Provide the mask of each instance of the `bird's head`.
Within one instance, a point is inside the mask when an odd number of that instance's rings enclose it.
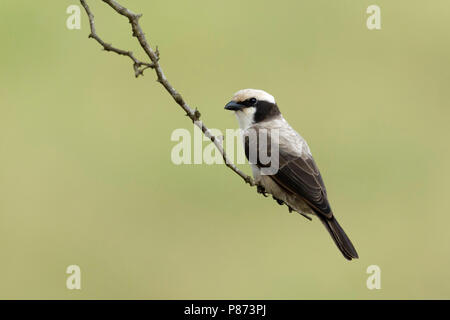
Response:
[[[244,89],[235,93],[231,101],[225,105],[225,109],[228,110],[234,111],[239,122],[241,129],[246,129],[252,125],[252,124],[273,119],[280,116],[280,112],[273,96],[263,90],[251,89]]]

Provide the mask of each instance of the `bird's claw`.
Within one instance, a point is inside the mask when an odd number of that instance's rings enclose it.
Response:
[[[265,197],[267,197],[268,196],[266,191],[264,187],[260,185],[258,185],[257,188],[257,192],[261,194]]]
[[[279,205],[283,205],[284,203],[285,202],[281,200],[276,198],[273,196],[272,197]]]

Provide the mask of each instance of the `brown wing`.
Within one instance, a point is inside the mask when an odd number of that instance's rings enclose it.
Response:
[[[276,183],[289,192],[293,193],[304,200],[317,214],[321,214],[329,218],[333,216],[331,208],[327,198],[327,194],[325,186],[319,170],[312,156],[304,149],[301,156],[292,155],[292,152],[282,145],[279,145],[279,168],[277,173],[270,176]],[[247,160],[249,157],[249,139],[245,138],[244,141]],[[257,161],[256,165],[260,167],[267,167]],[[267,154],[270,154],[270,143],[267,143],[268,150]]]
[[[270,177],[281,186],[300,197],[317,213],[321,213],[327,217],[332,217],[333,214],[329,202],[328,202],[326,189],[319,170],[312,156],[307,154],[300,157],[294,157],[283,155],[282,149],[280,152],[280,167],[277,173]]]

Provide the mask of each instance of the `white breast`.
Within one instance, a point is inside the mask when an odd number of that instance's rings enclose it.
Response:
[[[245,130],[252,126],[253,122],[254,115],[257,109],[253,107],[249,107],[235,112],[239,125],[239,126],[241,130]]]

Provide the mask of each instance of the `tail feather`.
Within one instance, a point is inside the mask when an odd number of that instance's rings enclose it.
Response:
[[[320,215],[318,216],[330,234],[334,241],[337,246],[347,260],[351,260],[354,259],[359,258],[355,248],[350,240],[342,228],[334,217],[330,219]]]

